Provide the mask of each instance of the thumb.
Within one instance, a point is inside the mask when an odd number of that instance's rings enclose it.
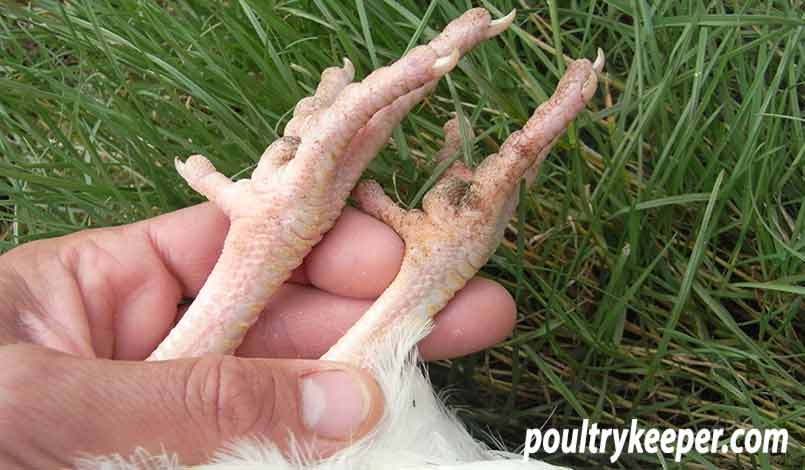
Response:
[[[134,362],[79,358],[34,346],[9,346],[0,348],[0,370],[7,364],[13,365],[11,374],[0,374],[0,396],[11,397],[11,407],[17,419],[6,420],[0,399],[0,437],[6,421],[14,422],[14,434],[18,439],[20,426],[28,427],[24,437],[31,442],[31,449],[48,449],[47,454],[63,456],[65,463],[81,455],[115,453],[126,455],[138,447],[157,453],[177,453],[182,464],[204,463],[219,447],[238,437],[258,436],[269,440],[282,450],[286,450],[292,436],[301,449],[309,449],[320,455],[328,455],[367,433],[382,416],[382,395],[375,381],[365,372],[340,363],[304,360],[248,359],[211,354],[200,358],[160,362]]]

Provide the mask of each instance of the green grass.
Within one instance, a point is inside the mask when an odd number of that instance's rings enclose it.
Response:
[[[563,57],[593,57],[598,46],[607,51],[606,77],[592,103],[567,132],[524,197],[505,241],[482,272],[504,284],[518,300],[519,323],[512,339],[482,354],[431,368],[438,385],[451,387],[462,417],[480,434],[490,433],[514,447],[523,443],[525,427],[570,427],[589,417],[601,426],[619,426],[634,417],[647,427],[785,427],[791,432],[787,456],[687,455],[685,468],[801,468],[805,463],[805,143],[802,110],[805,91],[802,1],[729,2],[592,0],[533,2],[483,2],[498,14],[518,6],[517,28],[475,50],[406,121],[368,171],[404,204],[415,204],[429,182],[442,122],[459,106],[480,133],[470,158],[476,162],[526,119],[532,109],[550,94],[565,64]],[[365,0],[262,1],[254,0],[161,2],[103,1],[67,2],[37,1],[35,9],[12,4],[0,5],[0,195],[0,241],[3,250],[27,241],[91,227],[130,222],[200,201],[173,172],[172,158],[203,152],[226,174],[245,173],[282,128],[294,103],[313,89],[320,71],[349,56],[361,76],[429,37],[470,2]],[[624,455],[614,468],[675,467],[673,461],[653,455]],[[609,463],[603,455],[551,456],[550,461],[584,467]]]

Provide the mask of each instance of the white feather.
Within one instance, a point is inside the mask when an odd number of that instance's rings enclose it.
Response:
[[[374,345],[371,349],[377,353],[365,365],[378,381],[386,400],[384,417],[370,434],[328,458],[321,460],[312,459],[306,449],[292,443],[289,455],[282,455],[272,443],[258,438],[242,439],[219,451],[211,462],[193,468],[199,470],[491,470],[555,470],[559,468],[542,462],[534,461],[524,462],[521,455],[492,450],[483,444],[475,441],[456,417],[444,407],[417,363],[415,344],[426,335],[431,327],[431,319],[409,315],[393,325],[394,330],[381,335],[383,343]],[[112,456],[82,460],[77,467],[82,470],[177,470],[184,467],[171,455],[151,456],[139,449],[130,457]]]

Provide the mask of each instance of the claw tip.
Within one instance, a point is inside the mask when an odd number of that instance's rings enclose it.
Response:
[[[349,76],[353,77],[355,71],[353,63],[351,62],[349,58],[345,57],[343,59],[343,69]]]
[[[605,62],[605,56],[603,51],[600,47],[597,50],[597,55],[595,60],[593,64],[593,69],[598,73],[602,73]]]
[[[486,32],[485,38],[489,39],[501,33],[507,29],[513,22],[516,16],[516,9],[514,9],[506,15],[498,19],[491,21]]]
[[[460,53],[458,49],[453,49],[450,54],[446,56],[440,57],[433,63],[432,68],[433,72],[439,75],[446,73],[453,69],[457,63],[460,57]]]

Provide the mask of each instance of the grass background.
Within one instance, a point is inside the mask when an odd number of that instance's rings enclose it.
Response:
[[[524,196],[505,240],[482,273],[503,283],[518,300],[519,323],[512,339],[484,353],[430,368],[437,385],[451,389],[462,418],[480,435],[490,433],[513,447],[523,444],[524,428],[577,426],[584,417],[615,428],[636,417],[644,427],[788,428],[788,455],[687,455],[685,468],[802,468],[805,464],[805,302],[805,140],[803,136],[803,18],[802,1],[696,1],[592,0],[532,2],[480,1],[498,15],[518,7],[516,28],[476,49],[404,123],[369,170],[401,204],[415,205],[429,181],[442,124],[459,106],[478,130],[472,160],[492,152],[553,89],[568,57],[593,57],[598,46],[606,51],[608,64],[598,95],[561,140]],[[258,1],[119,1],[15,2],[0,4],[0,247],[5,250],[24,242],[86,228],[131,222],[200,201],[173,171],[172,158],[203,152],[227,175],[244,175],[282,128],[295,102],[312,91],[321,70],[349,56],[361,77],[424,40],[474,2],[364,0]],[[675,463],[660,455],[624,455],[614,468],[676,467]],[[551,462],[591,467],[609,463],[603,455],[549,456]]]

